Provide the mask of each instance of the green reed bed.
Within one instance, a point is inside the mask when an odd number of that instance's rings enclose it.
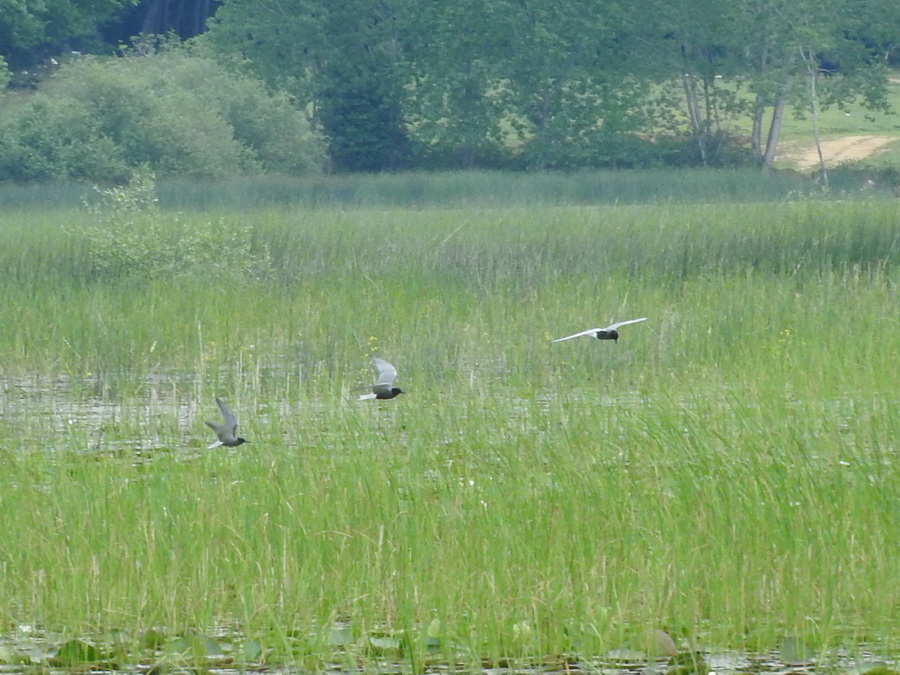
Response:
[[[801,175],[778,172],[761,173],[757,167],[738,168],[614,170],[562,173],[478,171],[307,177],[301,178],[284,176],[238,177],[214,181],[171,179],[159,182],[158,194],[162,207],[174,210],[222,210],[246,212],[287,205],[322,211],[346,208],[394,208],[427,209],[438,206],[455,208],[577,205],[716,202],[767,202],[810,197],[825,199],[879,194],[890,197],[892,185],[866,185],[866,176],[855,175],[852,171],[836,171],[829,190]],[[98,200],[97,191],[90,185],[76,183],[60,185],[0,183],[0,209],[45,209],[75,207]]]
[[[186,209],[241,209],[293,204],[313,209],[354,208],[380,208],[487,207],[516,207],[524,204],[551,206],[605,203],[620,204],[710,201],[770,201],[798,195],[823,195],[822,189],[803,176],[761,172],[750,167],[734,169],[691,169],[675,172],[668,169],[646,170],[613,170],[567,173],[479,171],[338,176],[299,179],[286,177],[240,178],[229,181],[191,183],[183,180],[164,182],[160,187],[160,198],[167,207]],[[853,192],[860,190],[862,182],[847,181],[846,191]]]
[[[169,638],[194,630],[260,641],[274,661],[314,669],[383,657],[415,669],[432,660],[480,667],[482,658],[536,659],[565,652],[589,661],[621,646],[640,646],[646,630],[664,626],[682,646],[769,650],[786,634],[799,635],[817,650],[873,642],[890,652],[900,597],[900,509],[897,274],[900,211],[890,202],[814,204],[327,211],[264,211],[233,215],[130,214],[129,231],[154,233],[108,246],[88,214],[68,211],[5,220],[0,259],[12,271],[0,284],[0,373],[3,377],[0,500],[6,535],[0,545],[0,618],[5,626],[28,624],[70,637],[119,635],[132,659],[141,659],[141,632],[153,627]],[[396,363],[405,395],[384,404],[354,400],[373,380],[367,359],[374,352]],[[206,452],[217,394],[234,407],[250,445]],[[624,328],[618,345],[583,339],[552,345],[550,339],[609,321],[639,316],[649,321]]]

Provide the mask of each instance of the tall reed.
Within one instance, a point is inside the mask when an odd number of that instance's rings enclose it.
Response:
[[[226,261],[236,245],[255,265],[209,272],[208,260],[182,259],[177,269],[122,265],[114,276],[101,271],[86,214],[74,210],[22,215],[4,227],[0,249],[0,345],[4,538],[0,545],[0,618],[5,626],[26,623],[71,635],[227,629],[259,639],[281,660],[316,668],[344,655],[364,655],[366,636],[404,635],[403,657],[427,658],[430,643],[444,661],[480,664],[482,659],[570,653],[588,659],[624,645],[638,645],[646,628],[665,627],[686,646],[768,649],[788,632],[821,647],[892,638],[900,589],[898,519],[900,508],[897,321],[898,208],[888,201],[784,204],[324,211],[275,209],[237,214],[158,214],[146,255],[167,249],[188,227],[218,238],[217,256]],[[233,451],[206,451],[217,395],[228,399],[250,444]],[[395,363],[406,395],[384,404],[354,400],[372,382],[371,353]],[[649,321],[623,328],[618,345],[585,338],[555,345],[551,338],[638,315]],[[343,653],[333,647],[336,627],[353,635]]]

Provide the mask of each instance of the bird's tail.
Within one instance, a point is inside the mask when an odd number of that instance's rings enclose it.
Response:
[[[368,400],[377,398],[376,394],[372,393],[361,395],[360,395],[358,399],[359,400]]]
[[[207,449],[212,449],[223,445],[222,441],[217,441],[207,446]]]

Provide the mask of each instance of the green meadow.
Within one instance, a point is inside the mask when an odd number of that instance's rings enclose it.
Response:
[[[644,650],[655,628],[671,634],[679,649],[764,654],[795,638],[821,659],[870,650],[889,657],[900,647],[900,309],[900,202],[886,199],[660,202],[639,204],[489,203],[430,205],[426,194],[418,207],[299,205],[236,209],[147,207],[124,190],[89,208],[7,208],[0,224],[0,514],[0,626],[5,633],[0,662],[31,665],[33,640],[85,640],[118,666],[221,655],[240,669],[276,664],[316,672],[331,668],[414,672],[447,666],[473,671],[497,664],[592,663],[617,649]],[[247,446],[206,450],[214,437],[203,421],[217,419],[216,395],[235,409]],[[389,401],[356,401],[372,384],[371,354],[396,364],[404,395]],[[550,340],[617,320],[647,316],[647,322],[623,327],[618,344],[586,338],[555,344]]]

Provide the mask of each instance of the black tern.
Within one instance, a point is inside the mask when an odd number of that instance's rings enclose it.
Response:
[[[247,442],[244,438],[237,436],[237,420],[235,415],[228,407],[223,400],[217,397],[216,401],[223,415],[224,423],[219,423],[207,421],[205,423],[216,433],[218,440],[207,447],[209,449],[215,448],[220,446],[235,447]]]
[[[397,372],[394,366],[382,359],[377,357],[372,357],[371,362],[378,372],[378,377],[372,388],[372,393],[359,396],[359,400],[378,399],[391,399],[404,392],[399,388],[391,386],[397,376]]]
[[[619,335],[617,329],[622,326],[645,321],[647,317],[636,319],[623,321],[614,323],[604,328],[594,328],[551,341],[554,342],[559,342],[582,336],[593,336],[600,340],[612,340],[617,343]]]

